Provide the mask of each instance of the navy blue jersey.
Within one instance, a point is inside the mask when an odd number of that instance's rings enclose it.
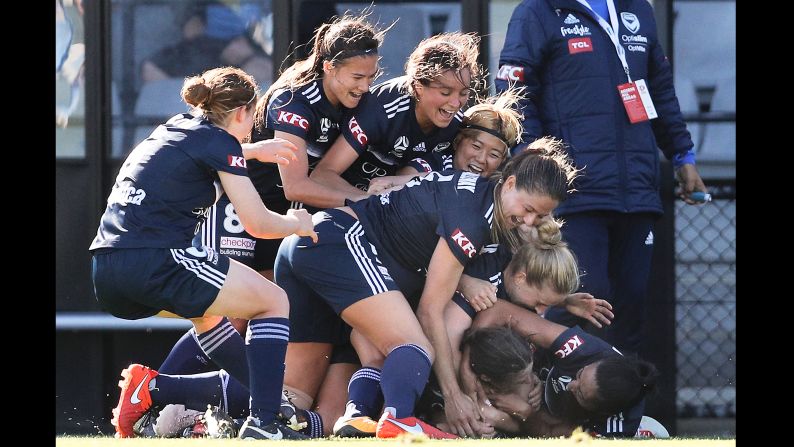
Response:
[[[131,152],[120,169],[103,214],[96,237],[89,250],[106,247],[121,248],[182,248],[191,246],[191,240],[205,217],[206,210],[218,200],[222,192],[218,171],[247,176],[246,164],[240,143],[231,135],[203,118],[184,113],[173,117],[164,124],[159,126]]]
[[[471,262],[465,266],[463,273],[475,278],[488,281],[497,287],[496,297],[509,300],[503,279],[503,271],[510,262],[512,258],[512,254],[506,245],[494,244],[490,244],[485,246],[480,250],[480,254]],[[473,319],[477,312],[460,291],[456,291],[453,296],[453,301],[465,312]]]
[[[549,410],[554,415],[568,418],[578,415],[577,421],[585,424],[589,430],[607,437],[633,437],[638,429],[643,413],[645,403],[644,399],[627,411],[610,416],[597,416],[587,415],[580,407],[572,394],[567,391],[567,385],[574,379],[581,368],[601,359],[621,354],[615,347],[575,326],[566,330],[554,341],[549,350],[551,366],[546,379],[544,399]]]
[[[464,273],[472,277],[488,281],[498,287],[497,296],[506,298],[507,294],[504,288],[502,274],[512,259],[513,254],[509,249],[507,245],[494,244],[490,244],[483,247],[480,251],[480,255],[464,268]]]
[[[356,108],[348,112],[343,119],[342,134],[359,155],[358,159],[343,173],[342,177],[356,187],[366,190],[371,179],[382,176],[393,175],[398,168],[417,156],[427,156],[428,153],[445,151],[450,154],[452,144],[463,118],[462,112],[458,112],[447,128],[435,128],[426,135],[421,129],[416,119],[414,98],[408,93],[407,86],[409,81],[406,75],[386,81],[370,88],[371,94],[363,97]]]
[[[407,183],[403,189],[352,203],[351,207],[356,213],[370,241],[380,253],[386,253],[405,268],[415,271],[426,271],[439,238],[444,238],[457,259],[465,266],[476,255],[484,245],[490,243],[494,204],[493,192],[495,184],[473,173],[459,171],[448,175],[433,172],[421,179],[415,179]]]
[[[272,138],[275,131],[281,131],[297,136],[305,141],[310,171],[317,164],[339,135],[342,116],[346,109],[341,105],[339,109],[329,102],[324,92],[321,80],[316,80],[295,90],[281,89],[274,92],[268,104],[265,128],[256,129],[251,138],[254,142]],[[277,164],[263,163],[253,159],[249,163],[249,174],[262,199],[265,204],[286,201]]]

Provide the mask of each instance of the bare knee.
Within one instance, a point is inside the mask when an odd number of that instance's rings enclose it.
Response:
[[[192,318],[191,320],[198,334],[203,333],[213,328],[219,324],[223,317],[219,316],[211,315],[207,315],[202,317],[196,318]]]
[[[261,289],[256,296],[259,302],[259,314],[252,318],[289,318],[289,301],[285,291],[279,287],[274,287],[266,291]]]

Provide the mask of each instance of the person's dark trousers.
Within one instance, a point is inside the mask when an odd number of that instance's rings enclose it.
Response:
[[[645,306],[653,249],[653,225],[658,215],[650,213],[639,213],[635,214],[601,211],[559,215],[565,222],[562,228],[563,238],[578,258],[582,285],[580,291],[588,292],[598,298],[605,299],[612,304],[615,317],[611,325],[599,330],[584,320],[578,320],[559,306],[550,308],[546,318],[570,326],[576,324],[614,345],[624,353],[639,353],[642,345],[642,335],[645,316]]]

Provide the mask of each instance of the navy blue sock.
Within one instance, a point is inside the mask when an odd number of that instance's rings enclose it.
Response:
[[[351,378],[348,387],[348,398],[347,407],[349,412],[351,409],[351,404],[354,408],[351,415],[346,413],[347,417],[369,416],[377,420],[383,403],[381,389],[380,390],[381,372],[379,369],[371,367],[363,367],[354,373]]]
[[[383,392],[386,407],[391,407],[395,409],[394,418],[400,418],[408,417],[413,415],[415,403],[427,383],[431,368],[431,361],[427,352],[419,346],[414,344],[405,344],[396,347],[386,357],[382,371],[381,387]]]
[[[246,358],[246,352],[242,338],[225,316],[215,327],[204,333],[196,335],[202,349],[208,357],[214,361],[218,366],[224,369],[241,383],[247,387],[249,383],[249,369]]]
[[[215,405],[226,409],[223,376],[227,373],[220,371],[212,371],[204,373],[189,375],[178,375],[160,374],[151,381],[150,392],[153,404],[161,408],[168,404],[182,404],[187,408],[201,411],[206,410],[208,404]]]
[[[220,369],[209,358],[201,348],[196,338],[195,332],[195,328],[191,328],[174,345],[166,358],[157,370],[161,374],[184,375],[200,373]]]
[[[224,370],[190,375],[181,375],[159,374],[154,381],[154,389],[150,390],[153,402],[161,408],[168,404],[183,404],[187,408],[198,410],[205,410],[209,404],[218,406],[234,418],[246,418],[249,413],[249,394],[247,389]]]
[[[306,428],[300,430],[301,433],[306,435],[312,438],[320,438],[324,437],[324,427],[322,419],[318,413],[312,411],[300,409],[295,409],[299,412],[304,412],[308,424]]]
[[[275,419],[280,407],[285,366],[284,362],[289,338],[290,325],[288,318],[265,318],[250,320],[245,340],[248,362],[250,370],[250,408],[251,416],[258,418],[261,424],[268,424]]]
[[[249,403],[250,397],[248,389],[233,377],[229,375],[225,371],[221,370],[225,377],[226,399],[225,408],[224,408],[229,415],[234,418],[243,418],[248,416],[249,412]]]

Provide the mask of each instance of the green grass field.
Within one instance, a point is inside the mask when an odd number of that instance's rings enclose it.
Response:
[[[585,437],[546,439],[450,440],[422,440],[416,439],[382,440],[325,439],[306,441],[261,441],[258,445],[277,447],[288,445],[306,447],[339,447],[343,444],[350,447],[384,447],[388,445],[411,444],[434,444],[438,447],[442,445],[451,447],[471,447],[476,446],[499,447],[567,447],[591,445],[595,447],[620,447],[624,446],[649,447],[735,447],[736,443],[735,439],[697,439],[689,438],[657,440],[608,440],[592,439]],[[243,441],[238,440],[204,439],[155,439],[147,438],[125,439],[116,439],[109,437],[57,437],[56,447],[116,447],[120,446],[139,447],[147,446],[160,447],[220,447],[238,445]]]

